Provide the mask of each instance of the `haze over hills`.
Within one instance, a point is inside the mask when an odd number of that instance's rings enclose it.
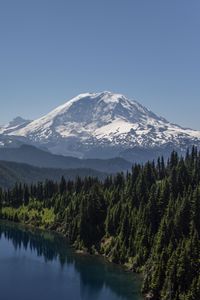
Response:
[[[97,177],[101,180],[105,179],[108,174],[87,168],[74,169],[42,168],[36,167],[26,164],[18,163],[14,162],[0,161],[0,188],[9,188],[13,187],[17,183],[22,183],[31,184],[39,182],[43,182],[48,179],[49,180],[58,181],[58,183],[63,175],[66,180],[74,180],[78,177],[83,178],[87,176]]]
[[[0,160],[5,161],[12,161],[20,163],[24,163],[39,167],[48,168],[71,169],[88,169],[88,168],[102,172],[111,173],[115,173],[121,171],[126,171],[131,168],[131,163],[121,158],[114,158],[105,160],[101,159],[80,159],[73,157],[67,157],[59,155],[55,155],[51,153],[35,147],[30,145],[23,145],[16,148],[0,148]]]
[[[27,121],[15,126],[8,126],[0,130],[1,136],[21,141],[41,147],[44,147],[53,153],[84,158],[108,158],[117,156],[121,156],[134,161],[138,156],[140,161],[161,153],[169,153],[173,149],[184,152],[186,148],[194,145],[200,146],[200,131],[183,128],[175,124],[169,122],[163,118],[158,116],[137,102],[122,95],[109,92],[104,92],[100,93],[89,93],[81,94],[62,105],[43,117],[31,122]],[[3,143],[1,139],[2,147]]]

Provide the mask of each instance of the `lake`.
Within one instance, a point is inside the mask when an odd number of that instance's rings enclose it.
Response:
[[[0,222],[0,299],[5,300],[41,300],[137,300],[141,300],[140,292],[141,282],[139,276],[125,271],[122,267],[107,262],[104,258],[93,256],[77,254],[74,251],[69,245],[66,240],[57,235],[52,233],[29,229],[22,226],[6,222]]]

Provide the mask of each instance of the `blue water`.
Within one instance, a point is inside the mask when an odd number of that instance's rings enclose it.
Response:
[[[5,300],[95,300],[141,300],[140,293],[140,281],[139,277],[131,273],[127,272],[121,267],[106,262],[103,258],[86,255],[76,254],[64,239],[55,234],[27,229],[21,226],[4,222],[0,222],[0,299]]]

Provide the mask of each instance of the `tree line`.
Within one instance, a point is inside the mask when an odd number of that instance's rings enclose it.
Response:
[[[200,152],[194,147],[181,158],[174,150],[166,163],[162,157],[156,161],[133,165],[131,172],[119,173],[114,176],[109,176],[103,181],[91,177],[79,178],[66,181],[63,176],[59,183],[51,181],[41,182],[35,185],[17,184],[13,189],[0,190],[0,218],[6,219],[60,232],[67,237],[76,248],[103,255],[113,262],[123,264],[127,266],[134,271],[143,273],[143,283],[142,292],[152,299],[173,300],[200,300]]]

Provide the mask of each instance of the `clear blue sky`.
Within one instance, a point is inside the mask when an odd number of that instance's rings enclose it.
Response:
[[[50,0],[0,0],[0,123],[4,123],[18,115],[29,118],[36,118],[46,113],[69,98],[82,92],[110,90],[121,93],[134,98],[158,114],[163,116],[172,121],[188,127],[200,129],[200,0]]]

